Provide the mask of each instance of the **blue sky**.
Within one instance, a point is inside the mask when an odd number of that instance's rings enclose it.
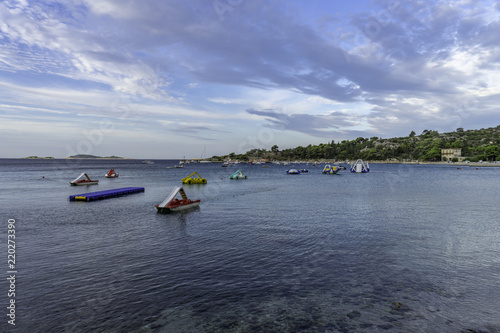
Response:
[[[496,1],[368,1],[194,0],[129,0],[7,1],[0,4],[0,157],[22,157],[30,155],[64,157],[78,153],[105,156],[112,154],[132,158],[194,158],[243,152],[255,148],[271,148],[275,143],[281,149],[362,137],[388,137],[406,136],[413,130],[419,135],[425,128],[447,133],[457,128],[476,129],[500,125],[500,4]]]

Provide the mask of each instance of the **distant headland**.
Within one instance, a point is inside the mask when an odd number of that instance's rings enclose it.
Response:
[[[71,156],[65,158],[70,159],[126,159],[125,157],[121,157],[112,155],[113,156],[107,156],[103,157],[99,156],[84,154],[79,154]]]

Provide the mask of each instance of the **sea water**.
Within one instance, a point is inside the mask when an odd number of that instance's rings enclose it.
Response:
[[[8,221],[15,221],[15,297],[8,297],[9,281],[0,284],[1,328],[3,332],[462,332],[500,332],[500,209],[498,196],[500,169],[431,165],[372,164],[369,174],[357,174],[344,170],[335,175],[321,174],[322,166],[304,165],[282,166],[241,164],[224,168],[219,164],[188,163],[184,168],[172,168],[178,161],[154,160],[154,164],[143,164],[137,160],[46,160],[0,159],[2,225],[0,234],[4,257],[3,272],[7,279]],[[175,214],[159,214],[154,207],[195,170],[209,182],[205,185],[184,185],[188,198],[202,200],[198,209]],[[69,195],[131,186],[145,187],[144,193],[93,202],[69,202]],[[83,172],[100,181],[98,186],[70,186],[69,182]],[[15,326],[8,323],[9,301],[15,300]],[[287,176],[286,171],[290,167],[310,169],[308,173]],[[228,176],[239,168],[249,179],[230,180]],[[103,178],[112,167],[120,176],[114,179]]]

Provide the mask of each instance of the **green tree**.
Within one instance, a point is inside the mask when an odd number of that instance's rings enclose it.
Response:
[[[436,161],[440,159],[441,157],[441,149],[436,147],[432,147],[424,156],[423,159],[427,161]]]
[[[487,160],[491,161],[495,161],[500,155],[500,147],[496,145],[493,145],[486,147],[484,151],[484,154]]]
[[[464,144],[461,139],[457,139],[451,144],[451,148],[463,148]]]

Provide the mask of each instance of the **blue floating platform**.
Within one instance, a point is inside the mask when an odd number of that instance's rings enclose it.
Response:
[[[142,187],[128,187],[124,188],[114,189],[109,190],[94,192],[87,193],[68,196],[70,201],[91,201],[100,200],[122,196],[132,194],[143,192],[146,190]]]

